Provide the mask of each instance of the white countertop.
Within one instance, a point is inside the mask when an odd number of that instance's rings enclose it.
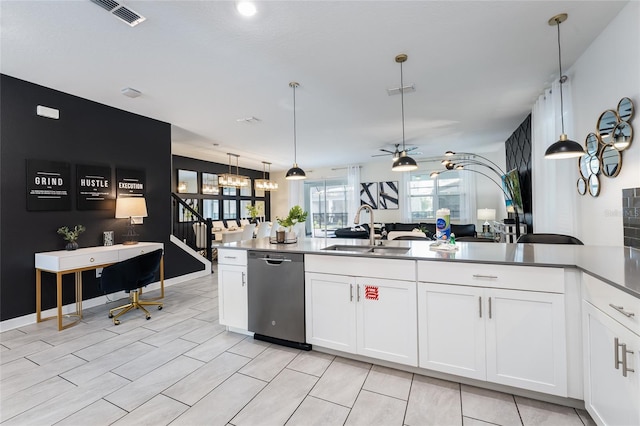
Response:
[[[224,248],[237,249],[275,251],[341,256],[383,257],[433,261],[442,261],[536,266],[553,267],[575,267],[620,289],[640,299],[640,250],[623,247],[566,245],[462,242],[456,243],[458,250],[454,252],[445,252],[430,250],[431,241],[383,241],[384,246],[411,248],[406,253],[398,254],[363,253],[344,251],[322,250],[326,247],[334,245],[342,245],[365,246],[369,244],[369,240],[357,239],[319,238],[304,238],[293,244],[271,244],[268,237],[227,244]]]

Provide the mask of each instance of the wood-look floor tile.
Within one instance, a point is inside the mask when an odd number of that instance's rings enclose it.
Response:
[[[56,426],[68,426],[91,425],[95,425],[100,424],[105,425],[109,425],[128,414],[126,411],[103,399],[98,400],[67,417],[58,423],[56,423]]]
[[[189,405],[193,405],[245,365],[251,360],[249,358],[226,352],[202,366],[167,389],[163,391],[163,394]]]
[[[427,377],[415,374],[413,378],[407,409],[405,424],[412,426],[425,425],[462,425],[462,419],[460,388],[460,384],[443,380]]]
[[[62,356],[76,352],[116,336],[114,333],[104,330],[96,330],[95,332],[87,335],[84,335],[49,348],[27,356],[27,358],[41,365],[49,362],[53,362]]]
[[[258,379],[266,381],[270,381],[280,373],[298,354],[300,350],[275,345],[271,345],[239,371],[240,373],[245,374]]]
[[[2,356],[0,358],[0,363],[3,369],[5,368],[5,364],[12,362],[26,356],[37,354],[39,352],[48,349],[53,346],[41,340],[38,340],[21,346],[17,346],[13,349],[9,349],[2,352]]]
[[[190,407],[186,405],[160,394],[148,401],[114,423],[110,426],[140,426],[144,425],[155,426],[168,425]]]
[[[583,423],[575,409],[568,407],[558,405],[517,396],[514,397],[524,426],[534,425],[545,426],[553,426],[557,425],[570,426],[583,426]]]
[[[412,383],[412,373],[404,372],[398,370],[380,366],[373,365],[363,386],[363,390],[367,390],[378,393],[407,401]]]
[[[0,369],[0,380],[4,380],[10,377],[26,373],[30,371],[35,368],[39,365],[26,358],[22,357],[10,362],[3,364]]]
[[[272,345],[270,343],[258,340],[253,339],[253,337],[248,336],[242,340],[232,347],[226,351],[251,358],[254,358],[263,352],[267,348]]]
[[[192,342],[188,342],[181,339],[176,339],[158,348],[154,347],[149,347],[148,351],[137,357],[132,359],[111,371],[132,381],[141,377],[175,358],[187,352],[197,345]]]
[[[365,381],[371,367],[371,364],[351,360],[343,358],[336,357],[310,393],[313,396],[348,407],[352,407]]]
[[[7,397],[2,393],[0,397],[0,422],[3,422],[10,418],[37,406],[60,394],[75,388],[76,386],[58,376],[53,377],[21,391],[14,393]]]
[[[227,425],[229,421],[267,385],[267,383],[241,374],[235,374],[199,401],[172,423],[172,426],[191,426],[203,424],[210,426]]]
[[[335,358],[335,356],[315,351],[301,351],[296,357],[296,358],[287,365],[287,368],[308,374],[320,377],[326,370]]]
[[[287,426],[340,426],[344,424],[350,411],[347,407],[342,406],[310,396],[307,396],[300,406],[286,423]]]
[[[185,354],[185,355],[204,362],[210,361],[218,356],[242,340],[245,336],[240,334],[229,332],[227,331],[219,334],[201,344]]]
[[[508,394],[461,384],[462,406],[462,410],[464,416],[506,426],[516,425],[521,426],[522,424],[513,396]]]
[[[143,328],[137,328],[127,332],[110,338],[86,348],[74,352],[75,355],[87,361],[91,361],[122,348],[125,348],[132,344],[137,342],[153,334],[153,331]]]
[[[494,423],[484,422],[484,421],[468,417],[463,417],[463,426],[492,426],[496,425]]]
[[[3,426],[9,426],[14,425],[18,426],[31,425],[51,425],[60,421],[98,400],[107,394],[113,392],[122,387],[129,381],[112,373],[108,373],[93,380],[85,385],[79,386],[66,392],[60,393],[43,403],[5,422]]]
[[[582,421],[585,426],[596,426],[595,422],[587,411],[582,409],[576,409],[576,411],[580,417]]]
[[[131,411],[146,402],[165,389],[171,386],[203,365],[203,363],[194,359],[184,356],[180,356],[123,387],[116,392],[109,394],[105,399],[126,410]]]
[[[318,379],[313,376],[286,369],[279,374],[250,402],[230,422],[236,426],[253,425],[284,425],[307,395]]]
[[[384,395],[362,390],[359,395],[344,425],[357,425],[368,426],[377,425],[384,426],[403,425],[404,418],[407,404],[406,401]]]
[[[170,327],[164,329],[142,340],[142,342],[158,347],[159,347],[181,337],[185,334],[189,333],[195,329],[201,327],[207,323],[203,321],[190,318],[177,323]]]
[[[216,322],[214,323],[204,321],[206,325],[200,327],[180,337],[185,340],[194,342],[200,344],[225,331],[226,327]]]

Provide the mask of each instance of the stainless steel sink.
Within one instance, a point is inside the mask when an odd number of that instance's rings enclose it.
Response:
[[[362,253],[369,252],[370,252],[371,248],[370,246],[343,245],[334,245],[332,246],[328,246],[321,250],[335,251],[356,252]]]
[[[398,255],[407,253],[411,249],[408,247],[399,247],[377,246],[374,247],[370,246],[342,245],[332,245],[334,246],[329,246],[321,250],[347,252],[368,253],[372,253],[388,255]]]

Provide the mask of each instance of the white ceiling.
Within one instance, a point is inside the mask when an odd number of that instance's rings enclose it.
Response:
[[[121,1],[147,19],[133,29],[88,0],[0,1],[1,30],[0,68],[2,73],[172,124],[173,153],[225,163],[229,152],[240,154],[240,166],[262,169],[261,161],[273,162],[272,170],[288,169],[293,162],[293,94],[288,82],[300,82],[296,95],[298,162],[303,169],[390,160],[384,157],[370,157],[382,148],[390,149],[402,139],[400,96],[388,96],[386,89],[400,86],[400,66],[393,60],[398,53],[409,54],[404,67],[404,84],[415,84],[416,92],[405,94],[405,122],[407,146],[418,146],[416,159],[438,155],[448,149],[479,152],[498,148],[530,112],[534,101],[558,74],[557,30],[546,23],[551,16],[565,11],[570,17],[561,27],[563,68],[568,69],[628,1],[259,1],[257,15],[250,19],[239,16],[232,1]],[[123,87],[133,87],[144,94],[134,100],[119,94]],[[236,120],[254,115],[260,123],[243,123]]]

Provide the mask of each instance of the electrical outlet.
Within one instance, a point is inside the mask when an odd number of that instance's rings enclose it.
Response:
[[[101,277],[103,268],[98,268],[95,270],[96,276],[96,278],[100,278]]]

